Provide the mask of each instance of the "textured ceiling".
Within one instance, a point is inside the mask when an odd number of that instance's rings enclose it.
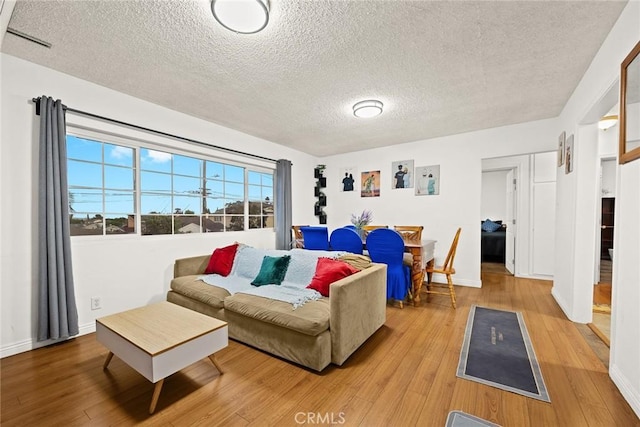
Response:
[[[421,1],[271,0],[271,20],[264,31],[251,35],[235,34],[223,28],[213,18],[208,1],[17,1],[9,27],[53,44],[50,50],[7,33],[1,51],[163,106],[315,155],[324,156],[558,116],[627,2],[614,1],[478,1]],[[356,119],[350,108],[356,101],[376,97],[386,105],[384,114],[374,119]],[[125,119],[135,123],[135,116]]]

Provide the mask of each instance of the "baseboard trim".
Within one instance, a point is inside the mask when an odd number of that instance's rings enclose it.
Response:
[[[569,320],[574,321],[569,314],[566,304],[562,298],[560,298],[556,290],[556,286],[552,286],[551,294],[556,302],[558,304],[565,315]]]
[[[618,368],[618,367],[610,362],[609,374],[614,383],[637,416],[640,418],[640,394],[639,396],[640,390],[635,390]]]
[[[66,341],[69,339],[73,339],[74,337],[57,340],[50,340],[39,342],[34,338],[7,345],[0,348],[0,358],[4,358],[50,345]],[[91,323],[79,326],[79,334],[76,336],[80,336],[95,332],[95,322],[91,322]]]
[[[515,277],[539,280],[553,281],[555,276],[551,275],[533,274],[516,274]]]
[[[475,280],[469,279],[459,278],[452,274],[453,285],[457,285],[470,287],[481,288],[482,284],[481,280]],[[447,283],[446,275],[438,274],[433,274],[432,282],[443,284]],[[426,282],[426,276],[425,279]]]

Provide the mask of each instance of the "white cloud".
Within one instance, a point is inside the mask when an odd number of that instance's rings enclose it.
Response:
[[[113,158],[119,159],[124,158],[129,158],[132,156],[132,152],[133,150],[129,148],[119,146],[115,146],[110,152],[110,156]]]
[[[160,152],[161,151],[148,150],[148,160],[149,160],[156,163],[163,163],[167,162],[171,160],[172,156],[170,153]]]

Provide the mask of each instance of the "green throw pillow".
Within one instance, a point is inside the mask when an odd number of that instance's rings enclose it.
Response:
[[[256,278],[251,283],[252,285],[257,286],[267,285],[271,284],[280,285],[284,278],[291,258],[288,254],[284,256],[278,257],[264,256],[260,270]]]

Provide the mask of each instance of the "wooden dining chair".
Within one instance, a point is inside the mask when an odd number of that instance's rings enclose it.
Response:
[[[427,298],[429,294],[448,295],[450,296],[452,305],[455,310],[456,306],[456,297],[451,276],[456,273],[453,265],[459,238],[461,232],[461,228],[458,228],[446,258],[443,265],[439,267],[431,267],[427,266],[425,270],[427,274],[428,280],[426,286]],[[445,274],[447,279],[447,284],[437,284],[431,283],[431,277],[433,273]],[[448,288],[448,291],[436,290],[432,288],[444,288]]]
[[[388,225],[366,225],[362,227],[363,233],[363,238],[366,239],[366,238],[370,232],[376,229],[385,228],[385,229],[389,228]]]
[[[423,226],[394,226],[394,229],[399,232],[405,241],[421,241],[422,236],[422,232],[424,228]]]
[[[402,237],[405,242],[419,242],[421,241],[423,226],[394,226],[394,230],[398,232]],[[403,260],[404,264],[411,267],[413,263],[413,255],[409,253],[405,253]]]

